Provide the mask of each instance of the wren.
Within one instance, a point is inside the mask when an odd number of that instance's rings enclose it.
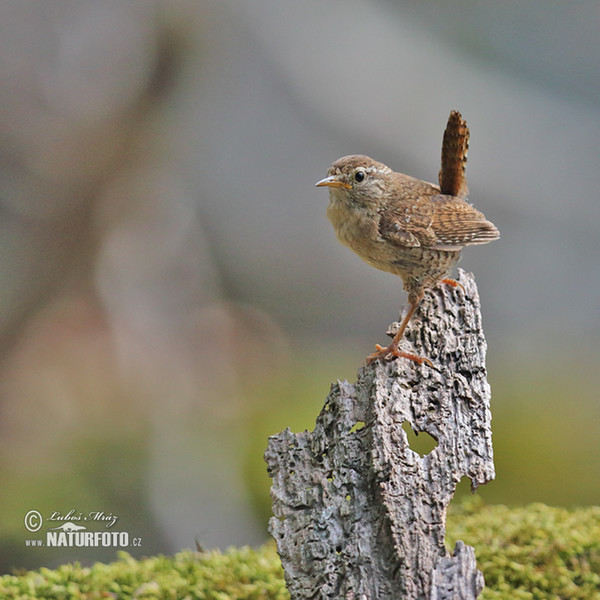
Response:
[[[499,230],[466,200],[468,191],[465,173],[470,130],[458,111],[451,111],[443,137],[441,168],[439,172],[439,186],[393,171],[389,167],[366,156],[352,155],[339,158],[329,168],[327,177],[315,184],[329,187],[329,201],[327,215],[334,228],[339,241],[350,248],[370,265],[401,277],[408,296],[408,309],[391,343],[386,348],[376,344],[376,351],[367,357],[367,363],[401,357],[420,363],[432,363],[426,358],[401,351],[399,345],[408,324],[426,291],[443,282],[453,285],[459,284],[445,277],[459,259],[464,246],[484,244],[499,238]]]

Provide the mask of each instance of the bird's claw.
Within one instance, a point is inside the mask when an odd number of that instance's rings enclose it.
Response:
[[[463,290],[464,294],[466,291],[463,285],[459,282],[453,279],[449,278],[444,278],[441,282],[455,288],[459,287]]]
[[[395,358],[405,358],[413,361],[419,364],[427,363],[431,367],[433,367],[433,363],[426,357],[420,357],[411,353],[401,351],[396,347],[392,345],[387,347],[383,347],[376,343],[376,352],[375,352],[366,357],[366,364],[371,364],[377,360],[389,361]]]

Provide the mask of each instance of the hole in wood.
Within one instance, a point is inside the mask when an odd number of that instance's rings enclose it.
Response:
[[[422,457],[430,453],[438,444],[436,439],[425,431],[415,431],[408,420],[404,420],[402,427],[407,436],[409,446],[413,451],[418,453]]]

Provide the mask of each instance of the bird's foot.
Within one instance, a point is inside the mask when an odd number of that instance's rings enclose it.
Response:
[[[371,364],[377,360],[389,361],[395,358],[405,358],[413,361],[419,364],[427,363],[431,367],[433,367],[433,363],[426,357],[420,357],[414,354],[400,351],[397,346],[392,343],[389,347],[383,347],[376,343],[376,352],[375,352],[366,357],[366,364]]]

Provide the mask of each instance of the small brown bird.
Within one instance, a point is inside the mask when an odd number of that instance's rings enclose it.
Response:
[[[458,262],[463,246],[483,244],[499,238],[499,230],[466,200],[468,192],[465,173],[469,136],[469,132],[466,122],[458,111],[452,111],[443,137],[441,169],[439,173],[439,186],[393,171],[385,165],[366,156],[352,155],[340,158],[330,166],[327,177],[315,185],[330,187],[330,201],[326,213],[334,227],[338,239],[374,267],[400,276],[408,293],[408,309],[390,345],[386,347],[376,346],[376,351],[367,357],[367,362],[401,356],[421,363],[430,360],[399,350],[398,346],[408,323],[427,289],[433,288],[441,281],[457,286],[456,281],[444,279],[448,271]]]

